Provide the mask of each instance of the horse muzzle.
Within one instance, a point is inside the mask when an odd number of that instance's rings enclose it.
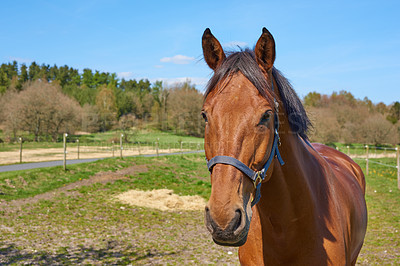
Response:
[[[250,219],[248,219],[246,213],[241,209],[236,209],[232,219],[223,227],[212,217],[211,212],[208,206],[205,209],[205,221],[207,229],[209,230],[212,236],[215,243],[219,245],[228,246],[239,246],[243,245],[246,241],[250,223]]]

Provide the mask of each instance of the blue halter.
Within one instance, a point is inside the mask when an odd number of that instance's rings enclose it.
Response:
[[[274,98],[275,107],[274,120],[274,137],[273,144],[270,155],[262,169],[259,171],[254,171],[245,164],[237,159],[233,157],[227,156],[214,156],[211,160],[207,161],[207,166],[211,174],[213,167],[217,164],[223,164],[230,165],[235,167],[241,171],[248,177],[253,181],[254,186],[256,189],[256,194],[254,198],[251,203],[251,207],[258,203],[261,197],[260,189],[262,181],[265,179],[266,173],[271,164],[274,157],[276,157],[281,165],[284,165],[284,162],[280,154],[278,147],[280,146],[279,127],[278,108],[278,104]]]

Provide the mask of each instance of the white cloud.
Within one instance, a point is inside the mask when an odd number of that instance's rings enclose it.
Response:
[[[238,46],[243,48],[244,47],[248,46],[249,45],[245,42],[239,41],[230,41],[232,42],[224,43],[223,45],[224,47],[233,48],[237,48]]]
[[[160,78],[152,79],[149,81],[153,83],[156,81],[163,81],[163,84],[169,86],[167,85],[172,85],[178,83],[182,83],[188,81],[195,85],[198,90],[203,91],[203,90],[207,83],[209,79],[210,78],[196,77],[180,77],[176,78]]]
[[[183,64],[188,64],[196,59],[193,57],[186,56],[182,55],[176,55],[172,57],[165,57],[160,59],[160,61],[166,63]]]
[[[122,79],[122,78],[126,79],[130,79],[133,78],[133,72],[119,72],[117,75],[118,77]]]
[[[163,68],[165,66],[161,65],[156,65],[153,67],[158,68]]]
[[[34,61],[30,59],[17,57],[9,56],[8,59],[10,61],[17,61],[19,63],[23,63],[27,64],[32,62]]]

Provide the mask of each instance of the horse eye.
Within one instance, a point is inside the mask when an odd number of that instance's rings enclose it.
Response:
[[[201,114],[203,118],[206,123],[208,122],[207,114],[205,112],[201,112]]]
[[[272,112],[273,111],[269,110],[265,112],[262,116],[260,120],[259,125],[264,125],[268,123],[270,119]]]

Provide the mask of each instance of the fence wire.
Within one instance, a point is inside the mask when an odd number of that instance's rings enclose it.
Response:
[[[342,146],[340,147],[336,146],[336,149],[346,154],[353,159],[358,159],[366,161],[366,168],[365,172],[368,177],[369,173],[369,165],[372,164],[380,165],[392,169],[397,169],[395,170],[397,173],[398,187],[400,190],[400,158],[399,151],[400,147],[378,147],[366,145],[364,146],[357,145],[357,146],[350,145],[346,146]],[[391,164],[393,158],[395,165]],[[381,161],[384,157],[386,161]]]
[[[380,165],[393,168],[397,169],[397,166],[395,166],[379,162],[374,161],[369,159],[369,163],[379,164]]]

